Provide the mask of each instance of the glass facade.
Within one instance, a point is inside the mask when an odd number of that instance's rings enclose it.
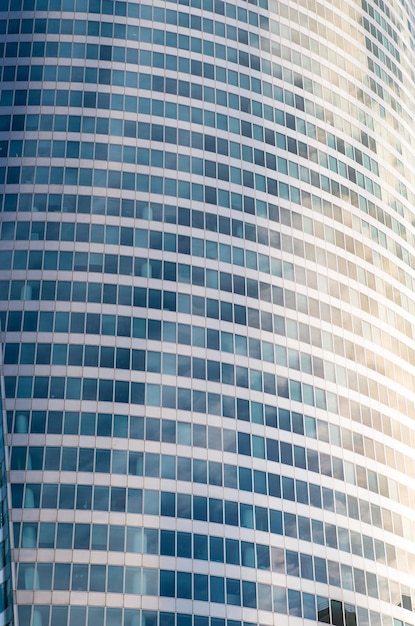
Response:
[[[7,487],[7,472],[6,468],[3,431],[3,391],[0,378],[0,497],[1,501],[0,506],[0,624],[3,626],[14,626],[13,616],[12,581],[10,544],[9,529],[9,518],[8,511],[9,507]]]
[[[19,626],[292,626],[323,623],[339,626],[415,626],[415,368],[415,112],[415,8],[413,0],[129,0],[4,0],[0,5],[0,302],[9,477],[16,614]],[[3,494],[3,517],[0,624],[12,624],[6,499]]]

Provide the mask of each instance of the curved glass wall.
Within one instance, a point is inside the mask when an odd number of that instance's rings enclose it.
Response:
[[[339,626],[415,626],[415,487],[413,406],[415,397],[414,264],[414,4],[403,1],[229,0],[132,1],[110,0],[6,0],[0,10],[0,98],[1,318],[12,501],[13,544],[19,626],[224,626],[327,623]]]

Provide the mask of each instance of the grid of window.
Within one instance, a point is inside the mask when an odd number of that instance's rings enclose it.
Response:
[[[343,626],[415,626],[415,485],[413,407],[415,401],[414,264],[415,254],[412,80],[414,11],[406,2],[388,7],[382,0],[343,1],[207,0],[130,0],[7,0],[0,12],[0,307],[13,548],[16,565],[16,601],[19,626],[269,626],[277,619],[294,626],[305,620]],[[0,581],[10,605],[10,577]]]

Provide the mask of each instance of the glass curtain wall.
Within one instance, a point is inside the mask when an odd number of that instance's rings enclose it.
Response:
[[[322,622],[339,626],[415,626],[415,430],[413,420],[415,392],[415,261],[414,4],[412,0],[178,0],[4,0],[0,5],[0,286],[6,420],[5,442],[10,456],[12,555],[16,571],[15,596],[19,626],[296,626]]]

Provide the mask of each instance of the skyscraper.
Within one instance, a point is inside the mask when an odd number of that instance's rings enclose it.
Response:
[[[415,378],[415,259],[414,2],[409,0],[178,0],[3,0],[0,4],[1,93],[0,97],[1,321],[6,450],[9,456],[11,553],[4,493],[3,500],[0,624],[11,624],[10,559],[15,563],[15,616],[19,626],[293,626],[323,622],[337,626],[414,626],[415,578]]]

